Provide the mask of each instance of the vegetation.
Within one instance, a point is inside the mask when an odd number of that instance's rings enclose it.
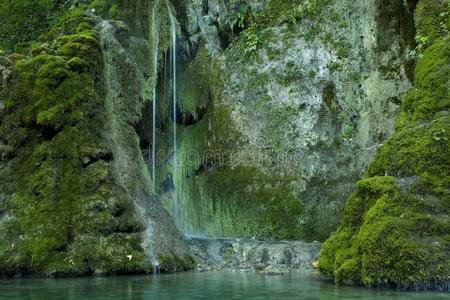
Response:
[[[435,40],[447,36],[449,32],[448,30],[450,26],[450,2],[447,0],[442,1],[430,0],[420,0],[415,11],[415,16],[417,28],[417,33],[415,38],[417,43],[416,49],[412,50],[411,55],[416,56],[421,56],[426,48],[433,44]]]
[[[36,40],[39,36],[46,33],[66,14],[67,10],[70,6],[72,1],[62,0],[58,0],[54,1],[50,0],[0,0],[0,26],[2,29],[0,32],[0,50],[13,50],[16,44],[28,42]]]
[[[448,111],[450,104],[446,79],[449,77],[450,38],[435,40],[434,44],[425,51],[415,70],[415,88],[404,99],[401,113],[398,119],[395,133],[378,152],[376,158],[371,164],[364,179],[357,184],[357,188],[346,204],[342,225],[333,236],[326,241],[320,255],[320,270],[329,277],[342,284],[363,284],[367,286],[387,286],[405,289],[423,289],[439,287],[447,283],[450,263],[447,251],[449,244],[449,230],[448,223],[449,205],[448,184],[450,178],[449,159],[446,142],[448,138]]]
[[[231,0],[230,3],[231,6],[234,6],[230,13],[226,16],[226,22],[229,26],[232,31],[234,30],[235,26],[236,26],[241,29],[245,27],[246,19],[248,16],[248,14],[251,14],[251,9],[247,1],[233,0]]]
[[[183,115],[184,120],[186,120],[190,117],[192,117],[194,121],[198,121],[203,117],[203,113],[207,110],[210,100],[209,82],[210,80],[209,75],[211,60],[210,55],[204,45],[201,45],[196,56],[195,60],[188,65],[182,75],[179,81],[179,93],[183,95],[183,101],[178,102]],[[169,93],[167,90],[166,95]]]
[[[2,68],[0,89],[0,188],[7,196],[0,199],[0,275],[36,273],[48,276],[97,274],[148,273],[154,268],[141,245],[145,225],[138,218],[129,192],[116,182],[112,161],[119,159],[104,142],[101,123],[106,121],[105,102],[104,59],[94,18],[84,11],[91,8],[100,16],[128,22],[136,36],[148,38],[148,14],[135,18],[136,5],[132,10],[129,2],[117,0],[75,1],[0,1],[0,64]],[[399,22],[395,27],[408,45],[414,38],[417,46],[411,54],[420,58],[415,69],[415,88],[404,98],[393,136],[383,145],[346,205],[341,227],[326,242],[320,256],[320,270],[338,283],[372,286],[394,286],[406,289],[442,286],[448,282],[450,241],[448,220],[449,208],[448,182],[450,178],[448,111],[450,103],[448,91],[450,41],[448,37],[449,19],[449,2],[442,0],[419,0],[416,11],[416,33],[412,28],[408,3],[402,0],[382,0],[378,31],[382,32],[392,19]],[[196,53],[196,58],[188,63],[177,86],[183,97],[178,104],[186,126],[179,133],[179,148],[172,180],[186,209],[184,215],[195,214],[198,228],[229,236],[288,239],[304,238],[304,227],[312,234],[328,234],[307,224],[300,224],[299,216],[306,211],[297,189],[297,178],[240,161],[229,165],[236,149],[245,155],[246,137],[233,127],[230,107],[218,104],[223,95],[225,81],[220,64],[224,54],[215,61],[210,57],[205,42],[188,50]],[[236,37],[227,52],[240,76],[249,77],[236,83],[236,88],[253,91],[267,123],[262,126],[271,140],[258,149],[270,154],[295,151],[296,136],[286,128],[286,118],[293,119],[306,109],[306,103],[299,101],[293,106],[275,104],[265,85],[271,80],[291,93],[295,89],[301,90],[300,81],[320,79],[323,71],[304,71],[293,61],[286,62],[281,72],[273,67],[267,73],[259,72],[258,65],[249,71],[243,62],[259,62],[265,49],[269,59],[274,61],[291,49],[297,23],[308,19],[308,29],[298,35],[308,41],[324,36],[337,58],[327,66],[330,74],[339,75],[346,69],[345,79],[352,87],[362,83],[364,72],[351,63],[355,56],[352,43],[347,38],[323,32],[319,17],[332,0],[269,0],[261,13],[255,13],[248,1],[230,0],[232,9],[227,18],[227,26]],[[341,143],[351,141],[357,129],[354,120],[359,113],[354,100],[340,99],[335,82],[323,82],[323,110],[337,118]],[[191,256],[180,257],[173,253],[158,256],[162,270],[177,271],[194,263]],[[133,129],[139,118],[139,106],[115,125]],[[341,30],[351,27],[338,12],[330,9],[328,17]],[[282,31],[285,38],[282,50],[267,46],[274,38],[274,28]],[[391,34],[376,37],[380,52],[389,49]],[[114,60],[124,65],[120,85],[129,82],[125,55]],[[158,184],[166,180],[171,166],[159,172]],[[219,159],[203,156],[220,150],[222,155]],[[197,162],[188,162],[192,153],[202,156]],[[169,47],[165,41],[160,43],[159,55]],[[223,255],[230,261],[235,253],[227,251]],[[168,106],[163,126],[169,127]],[[398,72],[399,64],[392,64],[390,71]],[[124,141],[138,140],[135,134]],[[127,33],[121,27],[117,35]],[[321,139],[315,147],[324,147]],[[130,104],[124,100],[121,109]]]
[[[250,57],[254,58],[256,51],[263,40],[270,40],[262,31],[266,28],[272,26],[282,25],[286,23],[291,25],[295,24],[302,19],[308,18],[313,20],[319,16],[322,11],[332,0],[318,0],[314,1],[306,0],[286,1],[272,0],[268,2],[264,11],[259,13],[254,13],[247,1],[233,0],[231,2],[233,8],[226,18],[232,32],[237,26],[239,35],[235,41],[237,50],[242,53],[241,58],[245,59]],[[317,27],[308,33],[311,39],[320,31]]]
[[[0,151],[7,163],[1,162],[0,190],[8,196],[2,200],[0,242],[0,275],[10,275],[32,273],[49,276],[70,275],[137,273],[147,273],[152,271],[152,264],[141,247],[143,225],[136,215],[132,201],[123,188],[117,185],[111,163],[113,156],[107,145],[103,144],[101,123],[105,121],[104,103],[103,58],[97,34],[93,29],[95,21],[80,9],[73,9],[37,41],[16,46],[18,53],[0,57],[0,65],[7,68],[8,82],[2,82],[0,93]],[[191,260],[180,259],[176,263],[182,261],[185,267]],[[167,257],[168,262],[174,262],[175,257]],[[160,266],[165,271],[167,263]]]
[[[227,233],[236,236],[284,239],[294,239],[298,238],[298,216],[302,210],[300,200],[293,194],[288,192],[288,186],[293,182],[294,178],[284,178],[271,175],[265,174],[251,167],[238,166],[232,169],[219,169],[208,175],[207,182],[214,194],[212,199],[215,199],[218,210],[217,217],[230,215],[232,220],[231,228],[227,228]],[[220,195],[227,195],[226,198]]]

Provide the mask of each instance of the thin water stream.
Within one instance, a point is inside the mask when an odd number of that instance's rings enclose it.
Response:
[[[176,57],[177,51],[177,38],[176,23],[176,19],[173,12],[171,7],[168,1],[166,0],[166,3],[170,20],[171,27],[172,47],[171,59],[172,75],[172,83],[173,117],[173,171],[174,193],[174,218],[177,225],[180,230],[182,229],[179,225],[178,219],[179,215],[179,208],[177,188],[176,184],[177,172],[177,61]]]
[[[152,123],[153,127],[152,146],[152,177],[153,191],[155,191],[156,173],[156,89],[154,89],[153,92],[153,118]]]
[[[155,1],[152,11],[152,33],[151,40],[153,44],[152,50],[153,52],[153,72],[155,80],[155,85],[153,89],[152,117],[153,118],[152,126],[153,124],[152,133],[152,177],[153,191],[155,191],[156,173],[156,99],[156,87],[158,68],[158,57],[159,35],[157,23],[157,18],[155,12],[157,8],[159,1]]]

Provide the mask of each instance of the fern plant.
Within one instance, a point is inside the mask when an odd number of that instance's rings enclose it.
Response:
[[[239,27],[240,28],[244,28],[245,26],[245,20],[248,13],[249,13],[250,7],[247,2],[248,1],[234,0],[230,0],[230,4],[237,8],[228,13],[226,20],[226,22],[229,26],[232,32],[234,31],[235,26]]]

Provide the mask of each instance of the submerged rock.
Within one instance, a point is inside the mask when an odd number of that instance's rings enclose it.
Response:
[[[284,275],[286,272],[286,268],[273,266],[267,266],[261,273],[265,275]]]
[[[197,238],[187,238],[186,243],[199,262],[197,270],[202,272],[209,270],[223,270],[245,272],[255,272],[267,275],[279,275],[284,274],[293,270],[299,270],[312,269],[312,262],[317,259],[321,247],[321,243],[309,243],[298,241],[258,241],[251,239],[219,239]]]

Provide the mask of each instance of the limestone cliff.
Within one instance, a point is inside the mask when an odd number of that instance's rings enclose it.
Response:
[[[58,11],[59,21],[48,29],[49,22],[40,22],[39,35],[15,45],[14,51],[0,48],[0,276],[33,273],[50,276],[95,274],[148,273],[159,267],[165,272],[191,268],[194,262],[180,234],[220,237],[254,237],[260,239],[284,239],[327,240],[320,258],[320,270],[338,283],[404,287],[444,287],[448,282],[448,45],[449,9],[447,0],[259,0],[244,1],[208,0],[78,0],[66,11]],[[155,178],[149,173],[155,167]]]
[[[397,120],[394,134],[378,151],[374,161],[370,165],[363,180],[358,182],[356,190],[347,202],[342,223],[337,232],[326,241],[320,255],[320,270],[338,283],[349,284],[363,284],[367,286],[385,286],[408,290],[431,289],[449,290],[450,263],[449,250],[450,225],[449,218],[449,193],[450,159],[448,150],[449,130],[448,112],[450,103],[448,79],[449,73],[450,41],[445,27],[448,23],[449,5],[438,1],[420,1],[416,13],[417,29],[421,36],[417,50],[421,57],[415,69],[414,89],[408,93],[402,102],[402,109]]]
[[[342,209],[355,184],[363,175],[377,148],[391,135],[403,96],[411,89],[413,62],[407,54],[414,48],[414,3],[402,1],[371,0],[363,1],[233,1],[205,1],[181,1],[178,6],[183,48],[178,52],[184,64],[179,82],[178,110],[183,119],[179,127],[179,151],[176,178],[171,177],[171,165],[161,168],[159,181],[161,197],[182,227],[188,234],[232,237],[237,236],[290,239],[324,240],[336,229],[342,217]],[[174,186],[175,193],[167,193]],[[176,212],[173,205],[180,206]]]

